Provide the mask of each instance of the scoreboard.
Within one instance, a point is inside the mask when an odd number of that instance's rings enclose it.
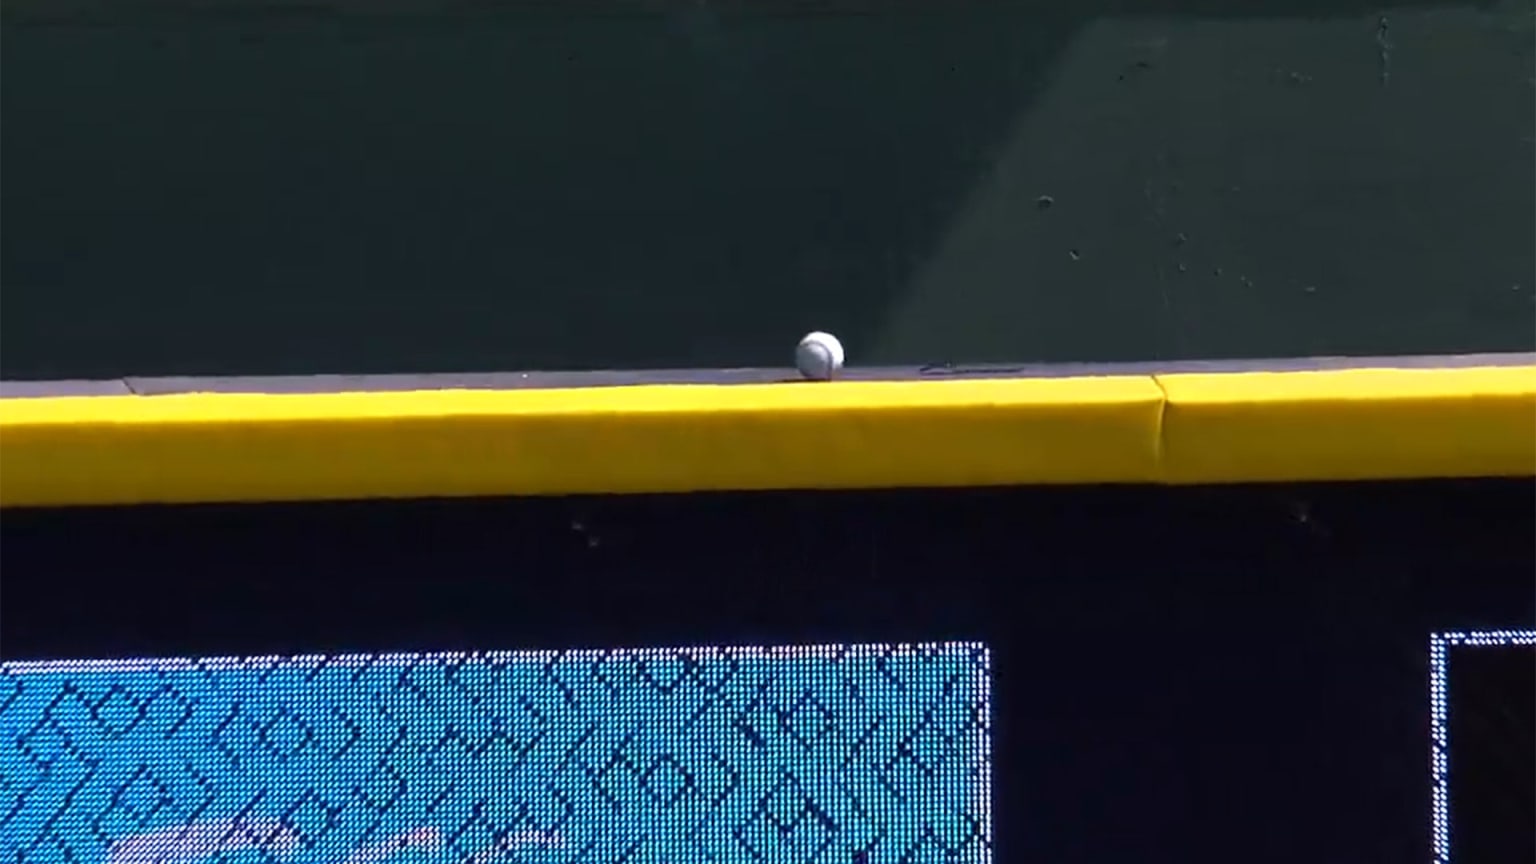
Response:
[[[7,818],[23,856],[131,862],[216,860],[241,854],[298,861],[467,860],[842,860],[878,848],[908,859],[991,860],[988,659],[983,645],[932,644],[311,656],[234,659],[79,661],[9,664],[3,671],[13,697],[4,715],[20,732],[2,764],[10,783],[27,790]]]
[[[1186,861],[1285,860],[1320,847],[1347,859],[1520,860],[1529,854],[1532,636],[1533,498],[1519,479],[1174,488],[1105,487],[819,492],[8,510],[3,525],[5,567],[0,843],[30,861],[941,861],[1106,860],[1175,854]]]

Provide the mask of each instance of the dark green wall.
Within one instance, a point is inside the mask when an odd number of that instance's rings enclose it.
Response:
[[[0,373],[4,378],[782,364],[799,333],[817,327],[844,335],[854,362],[1035,361],[1521,350],[1536,348],[1536,160],[1531,2],[1395,7],[1299,0],[1226,13],[1214,2],[712,3],[334,3],[18,0],[3,9]]]

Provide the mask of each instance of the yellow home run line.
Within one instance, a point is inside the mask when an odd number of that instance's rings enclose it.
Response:
[[[280,394],[218,393],[0,399],[0,506],[20,506],[779,489],[829,489],[1036,484],[1279,482],[1448,477],[1536,476],[1536,365],[1467,368],[1399,369],[728,385],[682,384],[592,388]]]

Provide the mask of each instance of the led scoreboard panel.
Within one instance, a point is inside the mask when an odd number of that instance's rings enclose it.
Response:
[[[452,861],[830,861],[877,848],[901,859],[992,861],[987,652],[980,644],[665,649],[15,663],[2,668],[8,699],[3,715],[14,736],[0,759],[10,789],[6,829],[23,856],[131,864],[216,860],[242,853],[298,862]]]
[[[6,578],[0,649],[0,849],[5,860],[118,864],[218,862],[719,862],[1288,861],[1321,849],[1339,860],[1530,861],[1533,712],[1532,498],[1528,481],[1491,481],[1175,489],[1100,488],[702,495],[9,511],[0,523]]]

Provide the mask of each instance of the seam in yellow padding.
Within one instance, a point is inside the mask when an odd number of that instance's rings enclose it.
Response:
[[[1536,475],[1536,366],[1453,369],[1362,369],[1308,372],[1220,374],[1173,374],[1156,376],[1166,396],[1160,476],[1172,483],[1251,481],[1349,480]]]
[[[1536,475],[1536,366],[1463,369],[1359,370],[1029,379],[646,386],[573,389],[71,397],[0,400],[0,506],[781,489],[819,489],[1034,484],[1247,482]]]

